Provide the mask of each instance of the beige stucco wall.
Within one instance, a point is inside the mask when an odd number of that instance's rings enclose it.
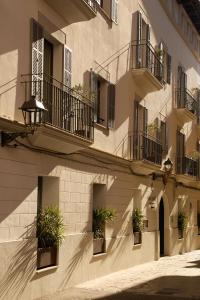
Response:
[[[197,202],[200,198],[197,190],[176,186],[172,177],[165,188],[160,178],[154,181],[149,177],[143,177],[132,174],[130,168],[117,161],[106,163],[80,156],[72,156],[62,159],[30,151],[20,147],[16,148],[0,147],[0,299],[32,299],[114,271],[159,258],[159,202],[163,197],[165,213],[165,255],[172,255],[199,248],[200,242],[196,226]],[[133,1],[127,0],[119,1],[119,25],[112,23],[99,13],[91,20],[70,24],[55,12],[46,2],[41,0],[27,1],[23,0],[13,1],[2,0],[1,4],[0,17],[0,35],[3,41],[0,46],[0,116],[5,118],[22,122],[22,117],[17,108],[25,101],[21,84],[21,74],[30,73],[30,17],[42,22],[47,31],[51,31],[43,16],[58,27],[56,31],[61,41],[66,37],[66,44],[72,51],[73,58],[72,67],[72,85],[83,83],[84,73],[92,68],[97,71],[95,61],[101,64],[108,59],[104,66],[110,73],[111,82],[116,83],[116,117],[115,128],[109,131],[97,125],[95,129],[94,144],[90,147],[123,157],[128,157],[128,136],[133,130],[133,104],[137,94],[143,93],[137,87],[127,64],[129,53],[126,47],[123,54],[115,55],[112,63],[110,57],[132,40],[132,14],[138,10],[142,10],[151,26],[151,41],[154,46],[161,40],[165,43],[172,58],[172,84],[164,86],[162,90],[145,95],[141,102],[149,109],[149,124],[161,114],[167,120],[169,155],[174,162],[176,153],[176,125],[182,126],[187,138],[186,151],[190,152],[195,148],[197,136],[196,121],[180,124],[175,113],[174,89],[176,85],[177,69],[179,62],[184,66],[188,77],[188,89],[198,87],[199,77],[199,67],[198,62],[170,21],[158,1]],[[51,176],[59,179],[59,206],[63,215],[65,227],[65,240],[59,250],[58,268],[40,273],[36,273],[36,244],[34,223],[37,211],[37,192],[38,176]],[[93,183],[105,183],[106,191],[103,201],[105,207],[117,209],[117,218],[106,227],[106,254],[93,257],[92,231]],[[148,230],[144,232],[142,245],[134,246],[131,222],[132,210],[138,205],[149,222]],[[184,209],[190,220],[184,240],[178,240],[177,219],[180,200],[185,203]],[[56,77],[61,80],[61,67],[58,63],[55,70]],[[152,195],[157,201],[154,209],[150,208],[149,199]],[[61,48],[57,47],[56,54],[60,58]],[[188,203],[192,202],[192,212]]]

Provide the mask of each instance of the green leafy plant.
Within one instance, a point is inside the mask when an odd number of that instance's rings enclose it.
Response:
[[[134,209],[132,217],[133,227],[133,231],[136,232],[141,232],[142,230],[143,225],[143,221],[144,217],[141,210],[137,208],[135,209]]]
[[[116,215],[116,211],[113,209],[108,209],[100,208],[102,209],[97,209],[93,210],[93,226],[94,238],[96,239],[100,238],[104,238],[104,234],[105,224],[109,222],[114,220],[114,218]]]
[[[187,228],[187,224],[188,220],[187,217],[184,212],[179,212],[178,217],[178,229],[183,231],[184,230]]]
[[[63,219],[61,215],[60,214],[59,208],[55,206],[51,206],[39,211],[37,218],[37,227],[38,247],[40,248],[44,248],[56,246],[59,246],[62,242],[64,238],[64,228]]]

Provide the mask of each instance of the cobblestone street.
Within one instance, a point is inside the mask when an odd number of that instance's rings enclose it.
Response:
[[[42,300],[48,300],[52,299],[57,300],[84,300],[89,299],[110,300],[137,299],[135,300],[174,299],[200,299],[200,249],[186,254],[169,257],[164,257],[157,261],[148,263],[102,277],[98,279],[87,282],[52,296],[42,298]]]

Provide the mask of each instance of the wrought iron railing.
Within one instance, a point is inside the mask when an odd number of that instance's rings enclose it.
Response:
[[[94,12],[95,14],[97,11],[97,1],[95,0],[83,0],[89,7],[90,5],[90,7]]]
[[[182,157],[179,157],[178,155],[177,160],[177,169],[176,167],[177,174],[183,174],[193,176],[198,176],[198,160],[193,159],[186,156]]]
[[[72,89],[50,76],[43,74],[39,74],[41,79],[38,79],[37,74],[30,74],[26,75],[22,75],[22,83],[24,86],[25,96],[25,100],[29,99],[31,95],[36,95],[37,93],[38,99],[42,101],[47,111],[44,112],[42,122],[53,126],[81,137],[87,140],[92,141],[94,128],[93,121],[94,115],[93,106],[91,102],[86,98]]]
[[[176,90],[176,96],[177,108],[184,108],[186,109],[195,115],[198,115],[198,105],[197,101],[190,93],[187,89],[182,90],[178,89],[180,90]]]
[[[155,77],[162,83],[163,81],[164,67],[162,63],[158,54],[150,43],[151,42],[145,41],[147,40],[143,40],[140,42],[134,41],[131,43],[132,61],[132,68],[135,69],[147,68],[152,74]]]
[[[130,137],[130,158],[136,160],[146,160],[152,162],[156,164],[161,165],[162,159],[163,148],[161,143],[156,139],[145,133],[138,133]]]

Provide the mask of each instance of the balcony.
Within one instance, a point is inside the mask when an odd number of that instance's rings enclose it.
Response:
[[[33,80],[31,75],[23,76],[23,82],[22,83],[24,87],[25,99],[30,99],[30,94],[35,95],[37,94],[41,100],[42,100],[47,111],[44,112],[41,126],[37,130],[31,138],[34,145],[51,149],[62,152],[69,153],[79,150],[86,147],[92,143],[93,139],[93,130],[94,132],[93,123],[93,108],[89,100],[84,97],[55,79],[44,74],[40,75],[43,79],[41,80]]]
[[[199,171],[198,173],[199,165],[198,160],[190,158],[186,156],[182,157],[177,157],[176,160],[176,170],[177,176],[176,174],[177,181],[180,181],[184,183],[192,182],[196,182],[196,181],[199,176]]]
[[[131,156],[131,160],[133,160],[133,169],[142,174],[148,175],[154,171],[159,171],[161,166],[162,160],[163,147],[159,141],[153,137],[144,133],[138,133],[140,134],[136,134],[130,138],[131,152],[130,150]]]
[[[182,125],[183,124],[185,123],[196,119],[198,111],[198,104],[196,100],[190,93],[187,89],[183,90],[184,91],[178,90],[176,92],[176,106],[177,106],[176,110],[177,116]]]
[[[55,0],[45,0],[49,5],[50,6],[62,16],[67,22],[72,23],[89,20],[90,19],[95,17],[97,12],[97,4],[96,0]]]
[[[149,42],[145,41],[139,43],[134,41],[131,46],[132,58],[132,73],[135,81],[140,90],[145,94],[152,92],[157,91],[163,88],[163,65],[160,60],[155,50]]]

